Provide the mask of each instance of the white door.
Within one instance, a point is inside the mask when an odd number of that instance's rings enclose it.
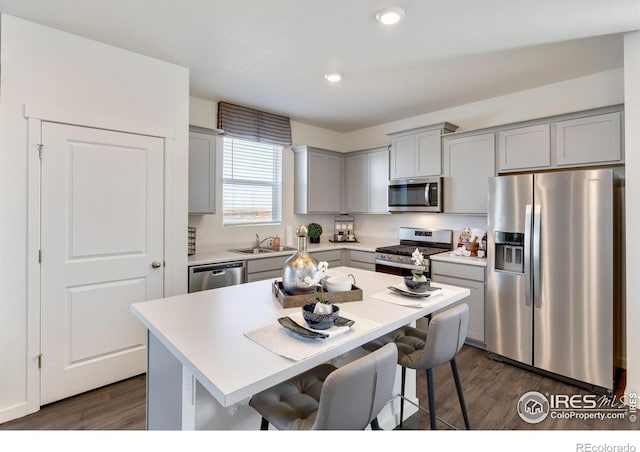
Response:
[[[163,167],[164,141],[159,138],[59,124],[42,122],[43,155],[42,159],[41,234],[42,263],[41,268],[41,347],[42,357],[41,380],[41,405],[145,372],[146,366],[146,331],[130,312],[131,303],[163,297]]]

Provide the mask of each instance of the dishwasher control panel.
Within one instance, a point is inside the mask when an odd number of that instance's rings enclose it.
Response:
[[[245,261],[229,262],[189,266],[188,289],[189,293],[245,283],[246,281],[246,265]]]

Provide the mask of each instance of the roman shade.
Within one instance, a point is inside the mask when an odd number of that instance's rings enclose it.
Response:
[[[218,107],[218,123],[217,127],[223,130],[226,136],[239,139],[282,146],[291,146],[291,135],[290,118],[260,111],[224,102],[219,102]]]

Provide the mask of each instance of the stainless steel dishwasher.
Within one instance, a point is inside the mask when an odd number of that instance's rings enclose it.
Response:
[[[240,284],[246,282],[245,261],[237,261],[235,262],[230,262],[189,266],[189,272],[188,291],[189,293]]]

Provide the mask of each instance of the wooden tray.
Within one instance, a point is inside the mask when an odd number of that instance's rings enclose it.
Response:
[[[287,294],[284,289],[282,281],[274,281],[273,286],[273,292],[276,297],[284,308],[301,307],[309,303],[314,302],[314,297],[312,292],[307,294],[291,295]],[[362,289],[352,284],[352,288],[350,291],[336,292],[325,292],[325,296],[333,303],[340,303],[354,301],[361,301],[363,297]]]

